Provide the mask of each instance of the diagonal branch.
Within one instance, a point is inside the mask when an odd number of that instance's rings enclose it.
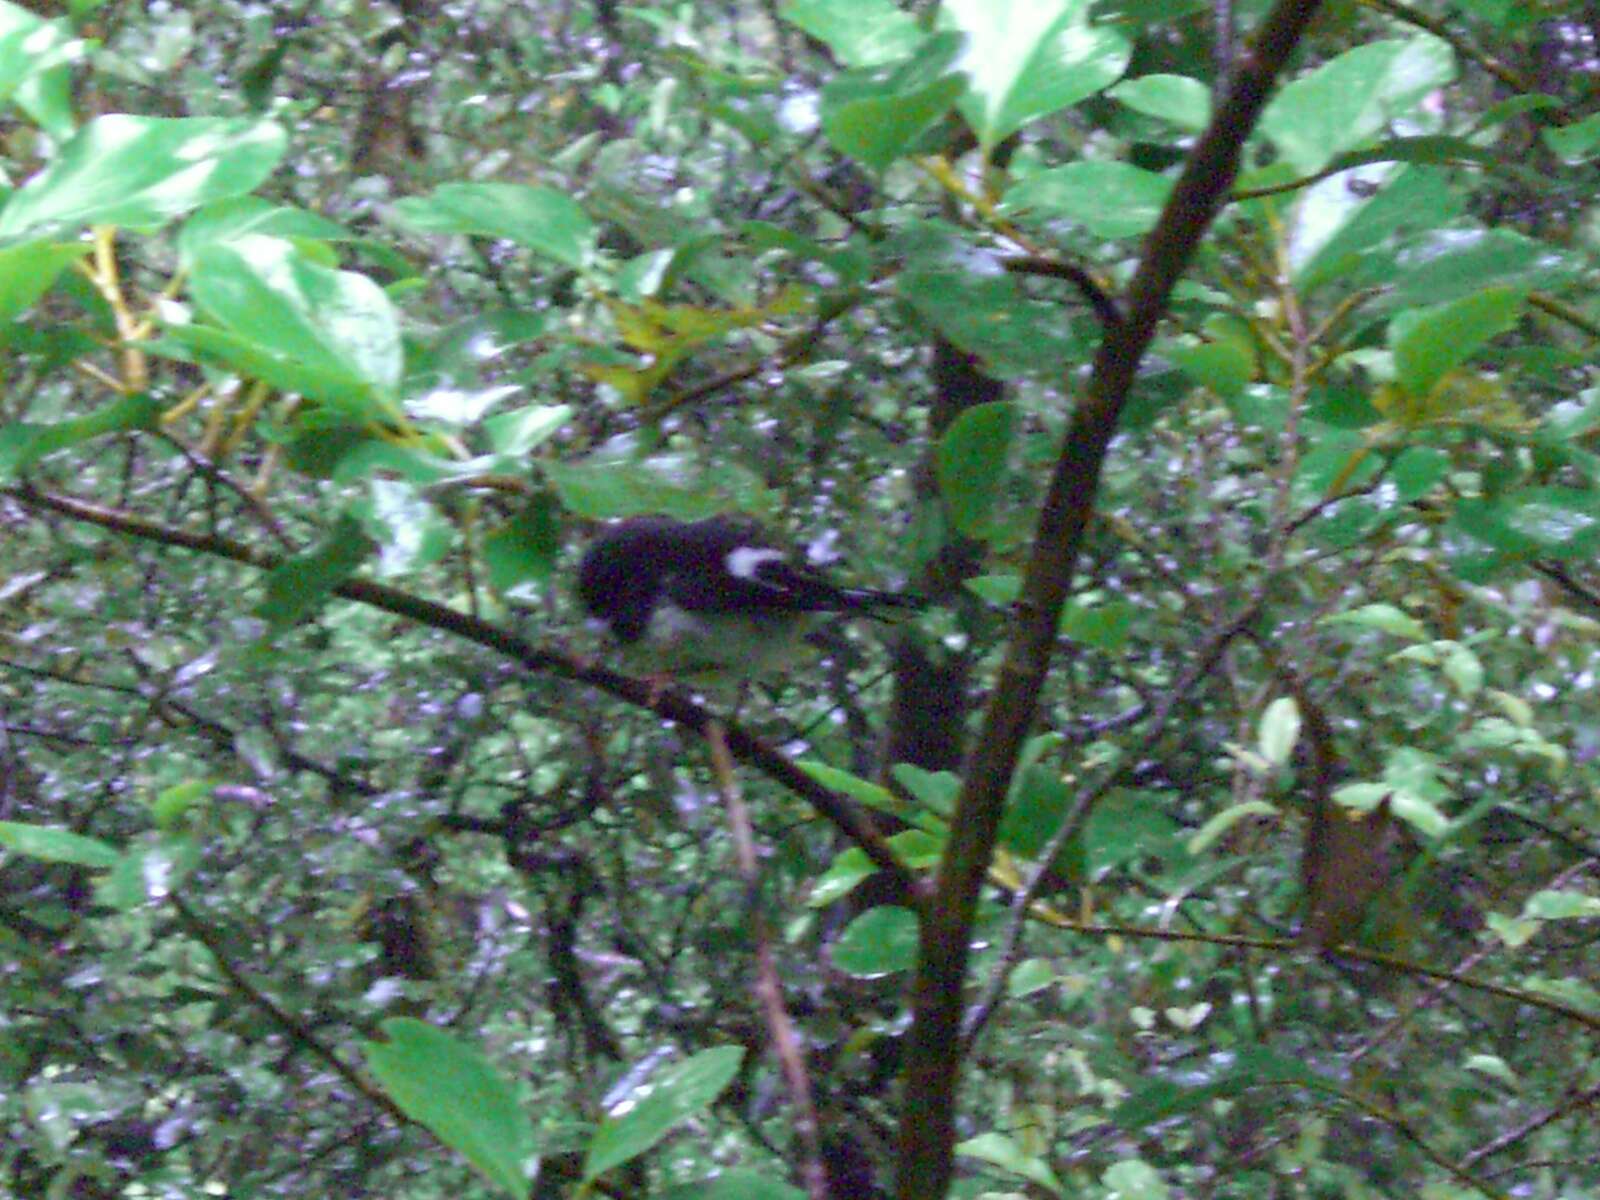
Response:
[[[904,1080],[897,1188],[900,1200],[934,1200],[945,1195],[951,1179],[955,1136],[955,1097],[961,1058],[961,1020],[973,922],[980,890],[995,846],[1008,789],[1048,671],[1058,620],[1093,510],[1101,469],[1124,404],[1174,288],[1232,187],[1244,142],[1258,119],[1275,80],[1319,6],[1318,0],[1278,0],[1236,59],[1232,77],[1210,125],[1198,141],[1147,243],[1127,295],[1123,320],[1108,330],[1096,356],[1086,392],[1076,408],[1044,500],[1003,665],[965,776],[934,896],[923,912]]]
[[[482,618],[367,579],[351,578],[331,590],[334,594],[454,635],[498,653],[528,669],[587,684],[680,725],[705,738],[714,715],[682,691],[655,689],[651,684],[612,672],[582,657],[535,644]],[[779,750],[739,726],[726,726],[726,744],[735,758],[765,775],[806,802],[860,847],[871,861],[914,897],[920,885],[905,869],[870,818],[838,794],[811,777]],[[34,508],[49,510],[79,521],[158,544],[180,547],[267,571],[285,562],[288,556],[215,535],[166,526],[130,512],[21,484],[0,488],[0,494]]]

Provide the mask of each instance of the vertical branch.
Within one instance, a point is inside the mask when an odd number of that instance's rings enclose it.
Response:
[[[758,975],[756,989],[794,1108],[794,1126],[803,1154],[800,1168],[810,1200],[829,1200],[830,1192],[821,1147],[819,1124],[801,1047],[783,1000],[781,984],[772,950],[770,933],[759,905],[759,866],[750,819],[734,778],[733,761],[720,720],[708,721],[705,732],[735,847],[738,870],[746,888],[748,916],[755,945]]]
[[[1055,630],[1093,508],[1102,465],[1125,401],[1174,287],[1232,186],[1244,142],[1266,102],[1272,84],[1319,6],[1317,0],[1279,0],[1235,61],[1235,72],[1210,125],[1199,140],[1143,250],[1121,322],[1109,329],[1097,353],[1088,387],[1073,416],[1043,503],[1008,648],[965,776],[934,896],[922,915],[912,1023],[906,1051],[897,1187],[900,1200],[934,1200],[945,1195],[952,1175],[956,1092],[961,1060],[961,1024],[972,924],[982,883],[993,851],[1010,781],[1032,723],[1055,643]]]

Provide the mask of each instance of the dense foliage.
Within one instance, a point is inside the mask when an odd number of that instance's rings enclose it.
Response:
[[[51,1196],[1007,1197],[1580,1197],[1600,1188],[1600,573],[1599,306],[1600,13],[1576,1],[779,0],[132,4],[0,5],[0,355],[0,1195]],[[600,519],[750,512],[843,578],[927,597],[914,620],[824,626],[810,657],[731,703],[619,675],[571,600],[572,563]]]

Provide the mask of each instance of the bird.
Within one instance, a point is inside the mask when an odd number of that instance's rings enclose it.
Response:
[[[604,627],[620,646],[624,662],[657,680],[717,685],[769,675],[793,659],[819,614],[880,615],[887,610],[921,608],[919,597],[885,591],[841,586],[781,548],[756,520],[737,514],[722,514],[691,522],[660,515],[636,516],[608,524],[590,543],[579,563],[577,597],[592,621]]]

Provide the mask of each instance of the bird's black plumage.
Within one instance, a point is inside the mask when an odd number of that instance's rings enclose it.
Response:
[[[782,551],[754,520],[725,514],[690,523],[660,516],[635,517],[611,524],[592,541],[580,564],[577,590],[582,606],[626,647],[647,642],[659,643],[668,673],[681,674],[749,666],[748,674],[761,670],[765,644],[794,643],[804,631],[808,615],[827,612],[863,613],[887,607],[917,607],[917,599],[877,590],[843,587]]]

